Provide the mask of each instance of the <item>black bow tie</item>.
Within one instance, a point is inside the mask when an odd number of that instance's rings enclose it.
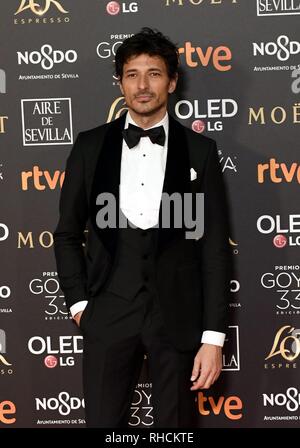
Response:
[[[165,140],[165,134],[164,127],[160,126],[145,130],[141,128],[131,124],[130,123],[128,128],[123,130],[123,136],[125,140],[128,147],[131,148],[135,147],[139,142],[141,137],[149,137],[152,143],[155,143],[159,145],[164,146]]]

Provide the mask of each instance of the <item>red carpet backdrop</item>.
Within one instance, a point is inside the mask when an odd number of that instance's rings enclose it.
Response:
[[[299,203],[300,45],[299,38],[300,0],[88,0],[2,0],[0,6],[1,27],[0,32],[0,175],[1,197],[0,233],[0,427],[84,427],[84,404],[81,381],[82,336],[67,313],[57,275],[53,249],[53,234],[58,218],[58,201],[64,178],[65,163],[78,132],[115,119],[127,109],[113,71],[114,54],[121,42],[144,26],[157,28],[176,42],[180,49],[180,83],[170,103],[170,113],[186,126],[215,139],[229,196],[232,225],[230,240],[235,263],[229,307],[230,320],[224,350],[222,378],[209,390],[199,391],[196,404],[200,427],[239,428],[273,427],[299,427],[300,407],[300,210]],[[146,361],[135,392],[130,423],[131,427],[152,427],[151,385]]]

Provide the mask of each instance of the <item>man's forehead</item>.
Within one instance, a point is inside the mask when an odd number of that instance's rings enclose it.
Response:
[[[130,67],[137,66],[142,66],[146,65],[150,67],[151,66],[159,68],[162,68],[166,66],[164,60],[161,56],[155,55],[143,54],[139,54],[141,55],[134,55],[129,58],[124,64],[124,68],[126,66],[132,66]]]

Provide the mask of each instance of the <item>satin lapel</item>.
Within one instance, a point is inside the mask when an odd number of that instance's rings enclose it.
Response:
[[[182,194],[182,207],[183,205],[183,194],[191,192],[190,173],[189,151],[188,144],[184,129],[182,125],[169,115],[169,128],[168,149],[165,174],[163,189],[163,193],[170,195],[176,192]],[[160,223],[158,239],[157,255],[159,255],[163,249],[175,239],[183,236],[184,228],[173,228],[172,209],[171,207],[171,228],[169,229],[161,227],[162,210],[162,201],[160,205],[159,223]]]
[[[90,205],[90,216],[91,222],[97,234],[105,247],[113,258],[115,253],[117,239],[118,221],[119,199],[120,170],[121,166],[122,142],[123,139],[122,132],[125,122],[125,114],[119,118],[112,122],[107,132],[98,158],[91,190]],[[101,193],[112,193],[116,199],[116,208],[117,228],[111,228],[107,227],[102,229],[97,226],[96,221],[96,216],[102,206],[96,204],[96,198]]]
[[[99,155],[92,185],[90,201],[90,216],[91,222],[98,236],[105,247],[113,258],[115,253],[117,241],[119,200],[120,170],[121,166],[122,142],[122,132],[125,122],[125,114],[119,118],[112,122],[107,132]],[[181,194],[183,200],[183,194],[191,191],[189,151],[188,144],[183,126],[169,115],[169,127],[168,150],[163,188],[163,193],[170,195],[177,192]],[[96,199],[99,194],[105,192],[113,194],[116,199],[117,221],[117,227],[100,229],[96,223],[96,215],[102,206],[96,205]],[[171,228],[161,228],[162,208],[162,202],[160,205],[158,237],[157,255],[170,243],[175,239],[183,236],[184,228],[174,228],[171,214]]]

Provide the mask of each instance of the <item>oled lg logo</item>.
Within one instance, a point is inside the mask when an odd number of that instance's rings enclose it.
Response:
[[[279,215],[275,215],[275,217],[268,215],[263,215],[258,218],[257,223],[257,228],[260,233],[265,234],[271,234],[275,232],[276,234],[273,238],[273,243],[276,248],[283,248],[288,245],[289,246],[300,246],[300,214],[290,214],[285,222],[284,224],[284,219]]]
[[[123,2],[111,1],[106,5],[106,10],[108,14],[113,16],[117,15],[121,12],[122,13],[134,13],[138,12],[138,5],[136,2],[132,2],[128,3],[129,2]]]
[[[28,340],[28,351],[34,355],[42,355],[46,353],[44,360],[44,365],[48,368],[53,368],[58,365],[61,367],[71,367],[75,365],[75,359],[73,355],[82,354],[83,351],[82,346],[82,338],[81,334],[76,336],[59,336],[57,340],[53,337],[49,336],[45,338],[38,336],[34,336]]]
[[[203,105],[198,99],[192,101],[186,100],[181,100],[176,103],[175,108],[175,115],[181,120],[193,119],[192,128],[195,132],[201,133],[205,130],[210,131],[223,131],[223,123],[224,119],[232,118],[238,114],[238,103],[233,99],[208,99]]]

